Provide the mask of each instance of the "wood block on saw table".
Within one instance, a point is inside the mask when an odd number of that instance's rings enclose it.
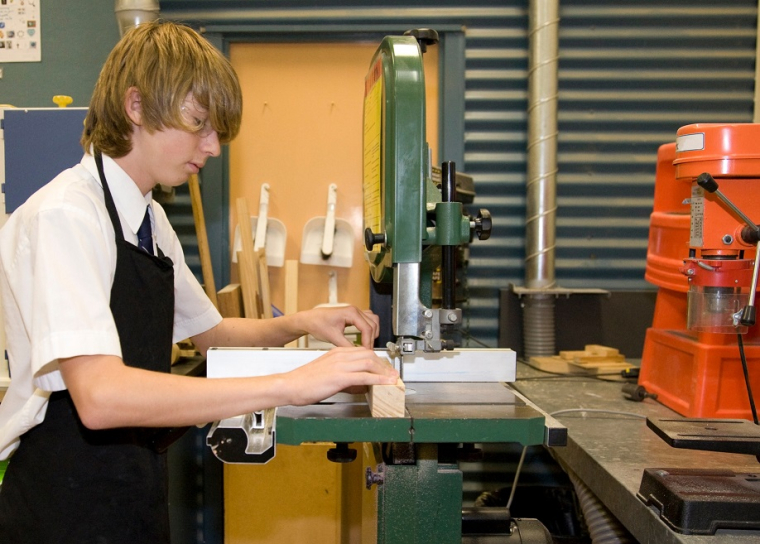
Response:
[[[405,417],[405,385],[399,377],[395,385],[380,385],[370,386],[369,390],[365,395],[373,417]]]

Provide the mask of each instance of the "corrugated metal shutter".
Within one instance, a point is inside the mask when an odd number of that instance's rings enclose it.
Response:
[[[643,280],[648,232],[648,218],[651,211],[656,150],[660,144],[673,140],[678,127],[695,122],[749,122],[752,118],[757,4],[755,0],[691,0],[610,2],[606,0],[566,0],[560,3],[559,163],[556,266],[557,282],[564,287],[619,289],[652,288]],[[528,1],[490,0],[476,3],[441,1],[412,8],[399,1],[385,2],[381,9],[368,1],[323,3],[318,10],[304,9],[301,1],[281,1],[277,5],[226,1],[204,2],[162,0],[163,16],[215,24],[214,32],[240,32],[241,25],[278,31],[296,40],[318,28],[346,32],[345,26],[379,32],[422,26],[464,29],[464,134],[445,133],[449,150],[453,139],[463,140],[464,163],[456,168],[473,176],[477,195],[472,209],[488,208],[494,216],[494,234],[489,241],[472,243],[468,272],[466,316],[471,335],[488,346],[497,346],[499,290],[524,283],[524,243],[527,99]]]
[[[493,233],[489,241],[472,243],[467,273],[467,293],[466,324],[471,336],[484,345],[496,348],[498,335],[499,289],[508,287],[511,283],[522,284],[524,275],[526,153],[527,119],[528,15],[526,2],[514,3],[521,9],[505,20],[473,22],[467,25],[465,36],[465,78],[464,171],[474,178],[476,195],[473,207],[489,209],[493,218]]]
[[[657,147],[674,139],[677,128],[695,122],[748,122],[752,121],[757,3],[749,0],[720,2],[690,1],[661,2],[647,0],[621,3],[602,0],[567,0],[560,3],[559,121],[558,194],[556,267],[557,283],[564,287],[618,289],[653,288],[643,281]],[[472,246],[469,273],[471,335],[494,347],[494,331],[499,329],[497,291],[512,282],[523,286],[524,228],[526,48],[525,25],[512,27],[467,27],[465,170],[476,178],[477,204],[492,210],[497,230],[494,243]]]

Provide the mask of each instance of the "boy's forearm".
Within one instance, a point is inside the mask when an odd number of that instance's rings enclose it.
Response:
[[[157,427],[196,425],[241,414],[290,403],[293,397],[291,386],[279,375],[250,378],[236,378],[210,380],[153,372],[127,366],[116,356],[83,356],[61,361],[61,371],[84,425],[92,429],[101,429],[138,426]]]
[[[299,325],[301,316],[295,314],[290,316],[284,316],[273,319],[226,318],[215,327],[193,338],[195,345],[203,354],[209,347],[271,347],[282,346],[307,332]]]

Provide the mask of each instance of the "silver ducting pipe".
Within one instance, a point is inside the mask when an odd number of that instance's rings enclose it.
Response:
[[[554,306],[554,295],[539,290],[555,288],[556,189],[558,129],[557,125],[559,4],[559,0],[531,0],[529,11],[528,131],[527,151],[528,155],[526,197],[526,232],[525,285],[527,289],[540,291],[526,296],[523,303],[525,319],[523,325],[526,358],[533,356],[555,355]]]
[[[126,31],[144,22],[151,21],[157,19],[159,15],[159,0],[115,0],[115,13],[119,27],[120,35],[123,36]]]

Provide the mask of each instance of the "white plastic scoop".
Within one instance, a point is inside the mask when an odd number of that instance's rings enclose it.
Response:
[[[337,184],[330,184],[328,189],[327,210],[325,217],[315,217],[309,220],[304,227],[301,249],[301,263],[341,267],[351,267],[352,263],[354,244],[354,235],[352,226],[347,220],[335,217],[337,201]]]

